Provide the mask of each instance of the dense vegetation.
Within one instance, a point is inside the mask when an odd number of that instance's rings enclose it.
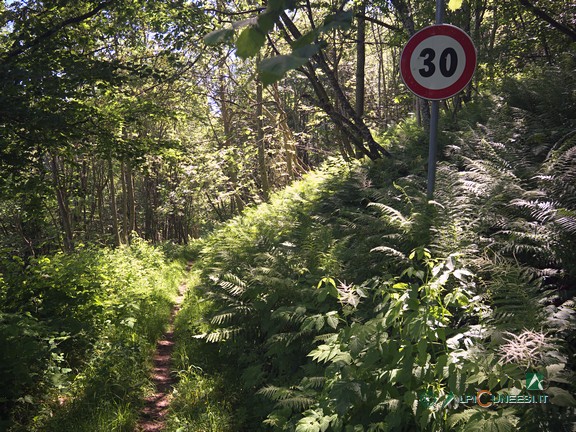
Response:
[[[424,195],[424,149],[420,130],[408,121],[385,136],[391,150],[403,149],[403,157],[373,163],[344,163],[336,160],[272,198],[271,203],[249,210],[207,238],[202,248],[202,293],[211,298],[216,311],[207,314],[211,324],[208,329],[194,326],[208,343],[217,343],[229,382],[235,382],[239,406],[233,426],[223,430],[369,431],[384,430],[570,430],[574,417],[575,276],[574,271],[575,205],[572,187],[574,176],[574,94],[562,90],[574,75],[548,70],[547,86],[559,91],[542,92],[541,70],[518,81],[506,81],[506,98],[491,97],[468,106],[457,122],[444,118],[444,156],[439,172],[437,198],[429,204]],[[478,389],[488,389],[494,394],[526,393],[526,372],[541,371],[548,381],[549,405],[501,405],[488,410],[477,406],[441,407],[449,395],[476,394]],[[438,397],[438,404],[427,404],[422,395]],[[198,342],[182,342],[197,351]]]
[[[152,352],[170,314],[172,301],[183,272],[183,264],[169,263],[162,252],[140,240],[134,240],[130,247],[115,250],[82,248],[71,254],[58,254],[29,261],[26,265],[16,258],[2,263],[7,270],[2,280],[0,295],[0,336],[3,346],[0,357],[2,429],[11,423],[13,431],[73,431],[129,430],[134,427],[141,399],[150,386],[148,371]]]
[[[576,92],[576,3],[536,0],[448,0],[444,20],[467,31],[478,49],[478,65],[473,79],[460,94],[441,102],[440,151],[435,197],[431,202],[425,197],[430,103],[410,95],[399,75],[399,54],[410,35],[433,22],[434,2],[419,0],[329,2],[278,0],[263,2],[116,0],[49,1],[29,0],[0,2],[0,431],[133,431],[145,396],[153,390],[149,375],[154,342],[166,328],[179,282],[186,281],[191,288],[177,320],[173,373],[179,377],[165,426],[170,431],[315,431],[572,430],[575,423],[576,357]],[[500,395],[546,395],[549,403],[499,404],[486,408],[451,398],[477,394],[480,389]],[[544,376],[544,388],[528,390],[527,372]],[[195,267],[185,275],[184,264],[192,257]]]

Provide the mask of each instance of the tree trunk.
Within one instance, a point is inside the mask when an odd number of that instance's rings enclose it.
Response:
[[[134,178],[132,174],[132,167],[130,162],[128,161],[125,166],[126,170],[127,199],[128,221],[129,235],[137,230],[136,217],[136,206],[135,199],[134,182]]]
[[[130,233],[129,228],[128,206],[127,189],[126,172],[126,168],[123,160],[121,163],[121,168],[120,177],[121,181],[122,203],[122,239],[125,244],[129,244],[129,237]]]
[[[256,82],[256,123],[257,137],[258,159],[260,182],[263,199],[268,202],[269,192],[268,169],[266,159],[265,144],[263,126],[263,88],[262,83],[257,77]]]
[[[92,167],[95,184],[95,203],[96,211],[98,216],[98,220],[99,234],[105,234],[104,221],[104,196],[103,191],[105,187],[105,173],[103,167],[96,158],[93,158],[92,163]]]
[[[71,218],[68,203],[68,197],[64,187],[61,183],[60,177],[59,161],[57,155],[52,155],[51,160],[53,181],[56,194],[60,218],[61,227],[63,236],[63,244],[65,252],[70,252],[74,250],[73,231],[72,233]]]
[[[154,242],[156,241],[155,235],[154,208],[154,195],[155,185],[152,179],[149,174],[146,174],[144,181],[144,234],[145,238]]]
[[[356,47],[356,73],[355,110],[358,117],[362,119],[364,115],[365,99],[365,45],[366,29],[364,16],[366,4],[362,0],[358,6],[358,25]]]
[[[113,238],[116,245],[119,246],[123,243],[122,242],[119,229],[117,216],[118,216],[117,206],[116,199],[116,193],[114,181],[114,177],[113,162],[111,157],[109,157],[108,162],[108,173],[110,185],[110,194],[112,218]]]

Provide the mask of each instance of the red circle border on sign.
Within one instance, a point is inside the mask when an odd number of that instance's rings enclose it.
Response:
[[[409,40],[402,51],[400,66],[402,79],[409,89],[415,94],[425,99],[436,100],[446,99],[455,95],[463,89],[472,79],[476,66],[477,60],[476,49],[469,35],[459,28],[455,26],[447,24],[439,24],[427,27],[414,34]],[[451,85],[442,89],[428,89],[417,82],[413,76],[410,69],[410,59],[413,52],[418,45],[428,37],[440,35],[451,37],[456,40],[462,47],[466,56],[466,60],[465,67],[459,79]]]

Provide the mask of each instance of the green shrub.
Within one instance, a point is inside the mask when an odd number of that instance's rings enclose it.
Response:
[[[202,270],[200,292],[206,292],[213,306],[205,311],[210,327],[197,330],[207,342],[216,343],[222,367],[237,371],[234,383],[241,430],[329,431],[554,430],[574,421],[574,332],[576,324],[574,305],[574,206],[573,131],[546,133],[548,108],[539,107],[531,113],[521,97],[486,98],[478,106],[465,108],[457,122],[445,121],[451,130],[442,134],[444,154],[439,165],[435,202],[426,202],[420,133],[409,123],[380,138],[403,147],[397,160],[347,164],[334,162],[272,198],[270,203],[247,211],[208,237],[200,259]],[[503,395],[526,392],[526,372],[541,372],[551,387],[540,394],[550,396],[550,404],[499,406],[487,410],[478,406],[442,406],[452,395],[473,394],[484,388]],[[561,109],[569,122],[551,122],[556,128],[572,127],[574,110]],[[509,91],[526,92],[523,82]]]
[[[11,420],[13,430],[101,430],[129,430],[133,428],[142,395],[149,389],[148,367],[155,342],[162,333],[170,315],[174,296],[183,273],[182,263],[170,264],[160,250],[135,237],[130,246],[114,249],[81,248],[72,254],[60,254],[32,259],[26,264],[15,259],[4,265],[12,270],[6,278],[2,308],[5,312],[0,315],[0,336],[3,345],[15,348],[2,352],[1,381],[10,384],[2,389],[3,421]],[[125,426],[112,426],[117,421]]]

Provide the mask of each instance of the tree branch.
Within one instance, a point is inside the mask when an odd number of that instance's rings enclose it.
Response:
[[[384,22],[375,18],[370,17],[364,14],[358,13],[356,13],[355,16],[356,18],[363,19],[366,21],[371,22],[378,25],[386,28],[393,31],[398,32],[402,32],[402,29],[400,28]]]
[[[576,31],[552,18],[551,16],[541,9],[537,7],[527,0],[520,0],[518,1],[535,15],[541,19],[547,22],[555,28],[563,33],[572,39],[572,42],[576,42]]]
[[[64,28],[71,25],[79,23],[94,16],[109,5],[113,4],[115,0],[108,0],[110,1],[105,1],[99,4],[92,10],[82,15],[66,19],[30,41],[10,51],[3,56],[1,61],[6,62],[12,59],[30,49],[36,46],[46,39],[51,37]]]
[[[358,115],[350,103],[339,84],[337,79],[327,63],[321,51],[312,57],[320,67],[326,76],[339,102],[345,113],[353,123],[355,131],[362,140],[366,142],[368,148],[366,149],[362,143],[358,147],[372,159],[377,159],[383,157],[391,157],[392,155],[374,140],[370,131],[362,119]],[[301,34],[291,19],[285,13],[281,13],[281,19],[285,26],[295,39],[301,38]]]

